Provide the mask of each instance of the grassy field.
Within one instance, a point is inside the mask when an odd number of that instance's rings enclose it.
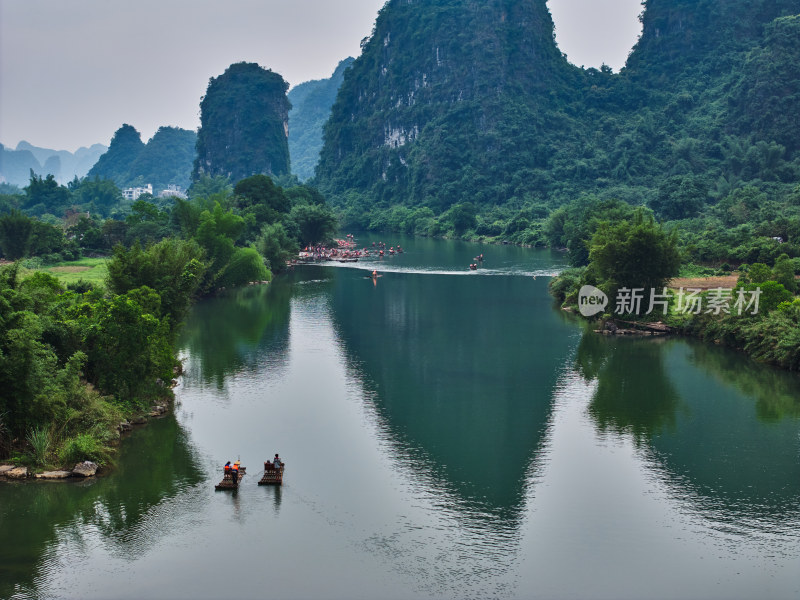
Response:
[[[84,258],[77,261],[65,262],[42,268],[42,270],[58,278],[63,285],[76,282],[82,280],[98,285],[103,285],[107,274],[107,258]]]

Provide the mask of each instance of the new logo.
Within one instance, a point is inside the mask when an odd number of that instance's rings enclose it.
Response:
[[[608,304],[608,297],[602,290],[590,285],[583,285],[579,291],[578,300],[579,312],[586,317],[592,316],[603,311]]]

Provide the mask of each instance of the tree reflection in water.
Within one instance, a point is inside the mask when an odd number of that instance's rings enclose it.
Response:
[[[597,387],[588,409],[599,432],[631,436],[658,474],[670,487],[676,497],[688,502],[688,508],[714,520],[722,518],[731,526],[768,531],[796,520],[800,515],[800,476],[798,424],[800,385],[797,375],[757,364],[741,354],[693,340],[608,338],[587,332],[580,342],[575,366],[586,380],[597,380]]]

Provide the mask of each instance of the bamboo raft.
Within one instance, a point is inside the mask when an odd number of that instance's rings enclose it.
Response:
[[[265,463],[265,466],[263,474],[261,478],[258,482],[258,485],[282,485],[283,474],[285,469],[285,463],[283,463],[282,468],[276,469],[270,464]]]
[[[215,490],[237,490],[242,479],[246,473],[246,467],[240,466],[238,476],[238,480],[234,483],[231,472],[226,472],[222,480],[219,484],[215,485]]]

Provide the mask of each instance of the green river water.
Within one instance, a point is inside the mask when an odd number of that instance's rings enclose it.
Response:
[[[89,481],[0,483],[0,598],[274,598],[278,599],[467,598],[800,598],[800,379],[722,348],[678,338],[607,338],[586,331],[581,321],[559,311],[546,291],[550,276],[564,266],[564,256],[549,251],[392,237],[406,248],[405,254],[353,265],[304,266],[266,286],[248,287],[197,304],[181,341],[186,373],[177,389],[174,413],[137,429],[124,440],[116,468],[108,475]],[[288,465],[283,488],[257,487],[260,465],[278,451]],[[237,492],[214,492],[224,462],[239,457],[249,470]],[[466,266],[481,252],[487,256],[481,269],[471,273]],[[383,275],[376,281],[367,276],[374,267]]]

